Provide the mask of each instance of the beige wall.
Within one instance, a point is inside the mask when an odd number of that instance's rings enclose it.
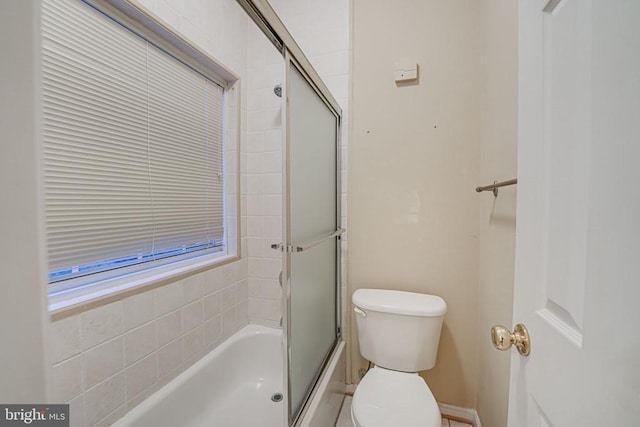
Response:
[[[441,339],[437,366],[424,375],[438,401],[466,407],[476,407],[478,341],[477,337],[478,239],[479,196],[473,190],[479,184],[480,132],[480,39],[479,2],[472,0],[403,0],[392,2],[353,1],[352,130],[349,157],[349,210],[348,305],[352,291],[365,287],[397,289],[440,295],[447,301],[448,310]],[[399,86],[394,83],[393,70],[395,61],[407,61],[420,64],[420,77],[418,83]],[[351,377],[354,382],[358,379],[358,370],[367,364],[359,356],[351,314]]]
[[[46,351],[46,339],[45,290],[42,286],[46,273],[38,215],[40,205],[39,192],[37,116],[33,113],[39,101],[38,82],[39,59],[35,52],[39,43],[39,18],[37,3],[15,0],[2,3],[0,17],[0,54],[5,59],[0,65],[0,136],[0,240],[0,268],[2,272],[0,306],[0,403],[44,403],[47,398],[47,385],[50,375]]]
[[[499,195],[496,199],[489,193],[481,195],[479,247],[478,328],[478,396],[477,407],[483,426],[506,427],[508,397],[510,352],[500,352],[494,349],[490,341],[489,329],[496,324],[512,327],[512,308],[514,269],[516,186],[500,189]],[[481,140],[480,174],[482,183],[487,183],[516,177],[517,95],[517,3],[500,0],[481,0],[482,45]]]

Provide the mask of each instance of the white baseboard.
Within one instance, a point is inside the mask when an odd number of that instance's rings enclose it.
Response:
[[[442,414],[468,420],[473,421],[476,427],[481,427],[481,424],[479,416],[476,410],[472,408],[464,408],[438,402],[439,407]]]

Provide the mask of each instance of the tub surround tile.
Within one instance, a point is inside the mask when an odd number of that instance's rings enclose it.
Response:
[[[50,350],[53,363],[57,363],[80,353],[82,349],[80,335],[80,315],[75,315],[50,324]]]
[[[182,329],[182,315],[180,310],[176,310],[159,318],[157,321],[157,343],[158,347],[162,347],[169,342],[180,336]]]
[[[54,395],[53,400],[56,402],[67,402],[71,400],[82,393],[83,389],[82,374],[82,357],[78,355],[53,366],[52,372],[52,376]]]
[[[217,315],[204,323],[205,344],[208,345],[212,344],[219,340],[222,334],[221,323],[221,316]]]
[[[155,289],[155,306],[156,316],[160,316],[170,312],[180,307],[182,302],[182,282],[178,281]]]
[[[169,343],[158,350],[158,370],[159,378],[163,379],[180,366],[182,362],[182,337]]]
[[[123,302],[124,306],[124,330],[126,331],[134,328],[152,320],[155,315],[154,300],[154,296],[152,292],[144,292],[125,299]]]
[[[203,303],[202,299],[201,299],[186,306],[182,309],[182,332],[184,333],[192,329],[201,324],[202,324],[204,316]]]
[[[243,300],[245,301],[239,302],[236,306],[236,330],[249,324],[248,305],[248,300]]]
[[[234,333],[236,329],[236,311],[234,306],[222,313],[221,319],[222,329],[222,337],[226,339]]]
[[[221,310],[224,311],[231,307],[235,304],[236,294],[236,289],[233,285],[225,288],[220,291],[220,298]]]
[[[87,425],[92,426],[125,404],[125,376],[124,371],[108,379],[88,390],[85,394],[85,412]]]
[[[238,263],[234,263],[230,264],[227,264],[221,267],[220,272],[220,278],[222,287],[228,286],[234,283],[238,280]]]
[[[187,304],[196,300],[202,298],[204,290],[204,275],[201,273],[189,277],[183,280],[183,304]]]
[[[208,295],[220,289],[222,281],[219,268],[215,268],[204,272],[204,295]]]
[[[211,318],[220,314],[221,308],[220,293],[216,292],[206,296],[204,299],[204,317],[206,320]]]
[[[127,398],[133,398],[152,385],[158,380],[158,357],[155,353],[145,358],[126,369],[126,394]]]
[[[182,359],[186,360],[190,358],[198,352],[204,348],[204,326],[200,326],[187,333],[183,337],[183,352]]]
[[[80,326],[82,349],[85,350],[123,333],[123,305],[122,300],[81,313],[80,318]]]
[[[245,279],[240,281],[235,285],[236,292],[235,295],[235,304],[239,304],[239,303],[248,299],[248,279]]]
[[[85,388],[89,388],[118,372],[124,368],[124,352],[123,337],[118,337],[95,347],[83,353],[83,368]]]
[[[157,344],[157,339],[156,322],[150,322],[131,331],[124,335],[124,353],[126,366],[129,366],[145,356],[156,350]]]

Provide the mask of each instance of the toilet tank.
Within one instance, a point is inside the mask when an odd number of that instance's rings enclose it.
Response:
[[[376,365],[388,369],[407,372],[416,372],[433,368],[435,366],[442,324],[447,309],[445,301],[438,296],[400,291],[372,289],[358,289],[352,296],[356,320],[359,346],[361,355]]]

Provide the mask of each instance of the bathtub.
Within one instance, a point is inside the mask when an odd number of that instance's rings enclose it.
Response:
[[[275,402],[270,398],[275,394],[283,392],[282,330],[249,324],[128,413],[113,426],[122,427],[198,427],[202,426],[231,427],[283,427],[285,422],[283,401]]]
[[[248,325],[152,395],[114,424],[119,427],[286,427],[284,401],[274,402],[272,396],[283,391],[282,330],[256,325]],[[344,397],[346,364],[345,355],[345,344],[342,340],[332,354],[313,394],[297,425],[301,427],[324,427],[333,426],[341,408]]]

